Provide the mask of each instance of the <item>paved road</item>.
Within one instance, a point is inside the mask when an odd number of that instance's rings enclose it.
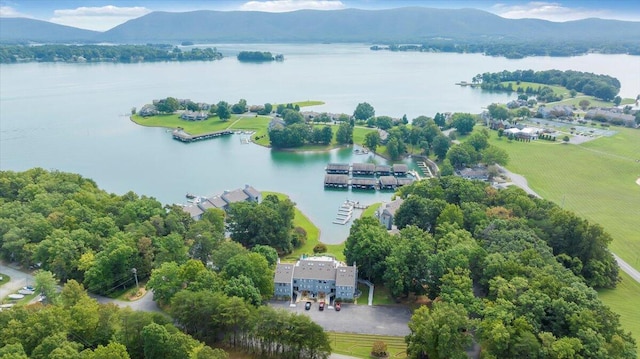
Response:
[[[7,275],[12,279],[9,282],[1,286],[0,287],[0,300],[4,299],[7,295],[14,293],[18,290],[27,285],[33,285],[34,283],[33,278],[30,274],[22,272],[12,267],[7,266],[0,262],[0,273]]]
[[[613,255],[617,262],[620,268],[638,282],[640,283],[640,272],[638,271],[629,264],[616,255],[614,253]]]
[[[525,177],[514,173],[501,166],[499,166],[501,172],[510,177],[513,184],[523,189],[528,193],[540,198],[543,198],[540,196],[528,186],[528,183]],[[636,281],[640,283],[640,272],[638,271],[632,266],[626,262],[614,253],[612,253],[620,268],[622,270],[629,275]]]
[[[18,269],[0,262],[0,273],[1,273],[11,276],[11,281],[0,287],[0,300],[4,298],[8,295],[15,292],[28,284],[33,285],[35,282],[33,276],[29,273],[23,272]],[[151,292],[147,292],[141,299],[132,302],[113,299],[96,295],[90,294],[91,297],[96,299],[100,304],[113,303],[121,307],[129,307],[134,310],[147,311],[161,312],[161,310],[153,300],[153,295]]]

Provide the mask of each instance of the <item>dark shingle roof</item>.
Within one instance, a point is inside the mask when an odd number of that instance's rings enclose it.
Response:
[[[221,198],[224,199],[228,204],[245,201],[250,197],[241,189],[237,189],[232,191],[224,193]]]
[[[305,279],[328,280],[335,280],[336,276],[336,269],[333,261],[307,260],[300,260],[295,268],[295,278]]]
[[[347,267],[338,267],[336,275],[336,286],[355,286],[356,280],[355,275],[356,271],[354,266],[349,266]]]
[[[286,263],[283,264],[281,263],[276,266],[274,282],[277,283],[291,283],[292,275],[294,268],[294,264]]]

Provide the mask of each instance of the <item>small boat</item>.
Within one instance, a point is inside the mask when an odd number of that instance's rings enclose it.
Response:
[[[189,193],[187,193],[186,196],[186,198],[191,199],[195,199],[196,197],[196,195]]]

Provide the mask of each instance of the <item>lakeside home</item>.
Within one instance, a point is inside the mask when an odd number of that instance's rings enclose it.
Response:
[[[200,220],[205,211],[210,208],[217,208],[227,211],[232,203],[243,202],[243,201],[260,203],[262,199],[261,193],[253,187],[249,185],[245,185],[245,187],[229,191],[225,191],[221,194],[208,197],[196,197],[193,203],[183,206],[183,210],[190,215],[191,218],[195,220]]]

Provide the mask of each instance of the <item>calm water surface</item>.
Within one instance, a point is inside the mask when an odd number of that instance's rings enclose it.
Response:
[[[250,184],[258,189],[287,193],[322,231],[322,240],[328,243],[341,242],[348,234],[348,227],[331,224],[340,204],[347,198],[367,204],[390,199],[390,193],[325,191],[322,186],[325,165],[329,162],[387,162],[374,156],[355,156],[350,148],[321,153],[297,153],[274,151],[254,145],[242,145],[237,135],[186,145],[173,140],[164,129],[140,127],[131,122],[126,114],[132,106],[139,108],[153,99],[171,96],[207,102],[226,101],[234,104],[241,97],[253,104],[299,101],[309,99],[327,102],[313,110],[352,113],[359,102],[367,101],[374,106],[378,115],[415,117],[449,111],[479,112],[491,102],[508,102],[510,95],[463,88],[453,85],[458,81],[471,79],[476,73],[522,69],[571,69],[613,75],[622,81],[621,97],[634,97],[640,93],[640,62],[638,57],[622,55],[592,55],[570,58],[532,58],[513,60],[478,55],[372,52],[364,45],[218,45],[228,57],[216,62],[123,64],[38,64],[0,65],[0,169],[21,171],[35,166],[79,173],[95,180],[102,189],[121,194],[130,190],[154,197],[164,203],[183,203],[186,192],[208,195]],[[240,50],[258,50],[284,54],[286,59],[283,63],[241,64],[233,56]]]

